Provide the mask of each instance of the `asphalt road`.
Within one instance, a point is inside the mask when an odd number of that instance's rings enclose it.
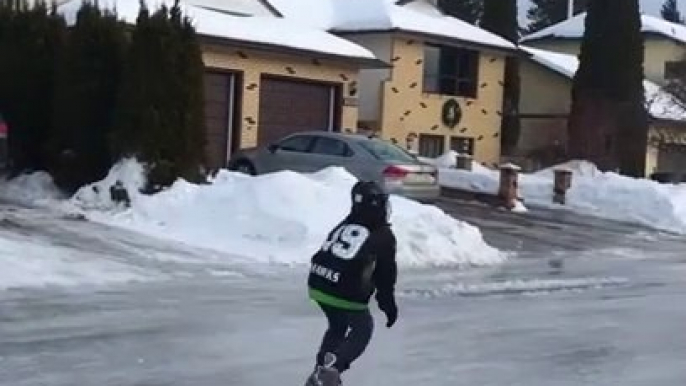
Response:
[[[398,290],[401,318],[393,330],[384,329],[379,311],[374,339],[364,357],[344,377],[344,385],[367,386],[465,385],[580,386],[674,386],[686,384],[686,336],[684,332],[686,283],[686,244],[681,238],[623,224],[546,211],[531,211],[527,216],[489,210],[478,205],[446,202],[440,204],[449,213],[480,226],[487,240],[500,248],[518,252],[510,262],[498,267],[462,270],[402,270]],[[78,221],[57,219],[40,213],[18,214],[0,223],[1,235],[57,243],[60,247],[91,254],[93,261],[131,264],[154,279],[131,283],[0,291],[0,386],[90,386],[115,385],[262,386],[276,384],[301,385],[312,364],[314,351],[324,327],[324,319],[307,300],[303,289],[306,267],[267,267],[98,225]]]

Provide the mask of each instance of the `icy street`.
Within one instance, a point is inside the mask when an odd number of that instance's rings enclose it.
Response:
[[[674,386],[686,384],[686,305],[686,241],[677,237],[630,226],[558,212],[531,209],[527,215],[488,211],[477,205],[443,203],[445,210],[480,227],[490,244],[517,253],[505,264],[491,268],[402,270],[399,291],[400,320],[392,330],[384,328],[382,315],[374,308],[377,326],[369,351],[344,376],[344,386],[556,385]],[[306,300],[304,284],[307,266],[269,266],[146,237],[132,232],[77,220],[61,219],[38,210],[3,207],[0,237],[29,245],[57,247],[84,262],[84,271],[97,264],[118,275],[122,267],[140,274],[136,283],[101,284],[94,277],[90,285],[0,290],[0,386],[50,386],[156,385],[229,386],[302,385],[312,365],[315,350],[324,328],[324,317]],[[55,263],[56,283],[75,274]]]

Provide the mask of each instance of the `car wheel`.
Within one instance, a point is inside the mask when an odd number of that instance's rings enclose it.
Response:
[[[256,175],[256,171],[255,168],[251,162],[246,160],[241,160],[235,163],[233,170],[238,171],[238,172],[250,175]]]

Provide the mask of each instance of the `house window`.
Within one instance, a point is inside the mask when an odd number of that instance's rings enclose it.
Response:
[[[418,139],[419,155],[425,157],[434,158],[438,157],[442,155],[444,151],[444,143],[445,139],[444,136],[439,135],[423,134],[419,134]]]
[[[686,61],[667,61],[664,65],[664,77],[666,80],[683,79],[686,75]]]
[[[473,98],[477,97],[478,83],[479,53],[480,52],[473,50],[428,44],[425,44],[424,51],[423,88],[424,93],[432,93]]]
[[[450,139],[450,149],[461,154],[467,154],[473,156],[474,154],[474,138],[453,136]]]

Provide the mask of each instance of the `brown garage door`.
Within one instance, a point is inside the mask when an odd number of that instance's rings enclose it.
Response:
[[[338,130],[340,126],[337,100],[338,96],[338,87],[332,85],[263,76],[261,79],[259,113],[258,145],[266,145],[294,132],[309,130]]]
[[[230,73],[206,72],[204,77],[205,103],[205,117],[207,129],[205,150],[207,166],[212,169],[224,167],[231,150],[235,149],[236,144],[235,116],[236,106],[235,89],[236,76]]]

